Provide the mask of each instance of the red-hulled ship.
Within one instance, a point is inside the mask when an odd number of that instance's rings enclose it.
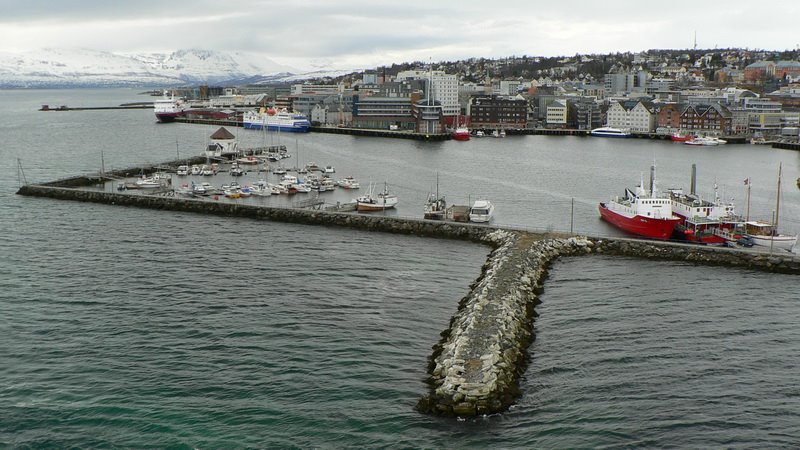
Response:
[[[682,220],[679,216],[674,215],[672,211],[672,201],[669,196],[656,196],[655,167],[651,166],[651,182],[649,191],[643,187],[643,180],[634,192],[626,188],[624,197],[614,197],[609,201],[599,203],[599,211],[602,218],[618,228],[629,233],[648,238],[663,240],[669,239],[672,235],[675,228]]]
[[[470,139],[471,135],[469,129],[465,127],[458,127],[453,131],[451,135],[454,140],[462,141],[466,141]]]
[[[671,140],[675,142],[686,142],[691,140],[695,137],[690,133],[684,133],[676,132],[671,135]]]

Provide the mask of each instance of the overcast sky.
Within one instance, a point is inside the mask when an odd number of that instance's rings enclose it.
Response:
[[[321,63],[339,68],[366,68],[394,62],[462,59],[470,57],[499,57],[515,55],[551,56],[671,48],[692,48],[696,31],[698,48],[746,47],[774,50],[794,49],[800,45],[800,1],[707,0],[650,2],[639,0],[602,1],[594,0],[506,1],[398,0],[393,2],[377,0],[235,0],[143,0],[127,1],[105,0],[0,0],[0,52],[20,52],[45,48],[80,48],[116,52],[165,52],[193,48],[226,51],[258,52],[277,62],[305,70]]]

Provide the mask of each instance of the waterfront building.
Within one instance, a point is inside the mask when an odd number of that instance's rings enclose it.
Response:
[[[314,125],[319,124],[343,126],[350,125],[352,122],[353,103],[358,100],[358,96],[350,92],[348,93],[328,96],[321,102],[314,105],[311,109],[310,120]]]
[[[656,117],[651,103],[642,101],[629,100],[627,101],[615,101],[611,103],[607,113],[607,121],[606,125],[609,127],[627,130],[631,132],[648,133],[655,131]]]
[[[443,107],[439,102],[431,99],[424,99],[413,102],[412,113],[415,120],[415,131],[419,133],[432,134],[445,133],[445,124],[443,118]]]
[[[381,129],[385,130],[392,129],[414,131],[417,127],[417,122],[412,113],[413,106],[420,98],[420,94],[415,94],[409,97],[391,97],[369,96],[360,97],[352,103],[352,123],[355,128]]]
[[[681,123],[681,114],[685,107],[686,106],[676,103],[667,103],[660,106],[656,117],[656,123],[657,129],[679,130]]]
[[[575,116],[575,122],[574,127],[583,130],[590,130],[601,127],[603,126],[604,122],[600,107],[597,101],[592,97],[578,97],[571,102],[574,104]]]
[[[323,93],[317,94],[310,93],[312,94],[300,94],[294,97],[292,104],[293,110],[309,117],[314,107],[319,104],[331,103],[331,99],[335,99],[339,96],[335,94],[327,94]]]
[[[731,131],[731,124],[732,114],[728,108],[718,103],[708,105],[695,105],[691,104],[686,106],[681,115],[680,128],[685,130],[702,133],[719,134],[729,134]]]
[[[430,93],[428,93],[428,86],[425,87],[425,95],[430,94],[430,98],[440,103],[444,116],[454,117],[460,114],[461,108],[458,101],[459,87],[457,76],[448,74],[442,71],[411,70],[399,72],[395,78],[395,81],[423,80],[430,84]]]
[[[545,123],[547,128],[567,128],[569,106],[566,99],[556,99],[547,106]]]
[[[496,129],[526,129],[528,110],[528,102],[520,95],[514,96],[480,95],[472,97],[470,101],[468,114],[473,128]]]

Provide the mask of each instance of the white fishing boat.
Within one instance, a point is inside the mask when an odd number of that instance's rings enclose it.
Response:
[[[430,193],[426,202],[423,215],[424,219],[441,220],[446,217],[447,209],[447,205],[444,196],[439,196],[439,177],[437,171],[436,186],[436,193]]]
[[[357,197],[355,200],[357,204],[357,211],[361,212],[362,211],[380,211],[393,208],[398,204],[398,196],[389,193],[388,187],[385,183],[384,190],[376,195],[373,195],[373,190],[374,186],[370,184],[370,189],[367,194]]]
[[[190,170],[188,166],[186,165],[181,165],[177,167],[176,171],[176,175],[181,176],[186,176],[189,174]]]
[[[444,219],[446,215],[446,211],[447,207],[444,197],[439,197],[435,194],[431,193],[428,198],[424,210],[424,219],[440,220]]]

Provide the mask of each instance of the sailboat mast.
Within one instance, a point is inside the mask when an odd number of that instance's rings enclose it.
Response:
[[[773,235],[777,233],[779,217],[780,198],[781,192],[781,181],[782,163],[779,163],[779,169],[777,183],[777,189],[775,217],[773,228]]]
[[[748,177],[746,181],[747,181],[747,185],[746,206],[746,214],[745,221],[749,223],[750,215],[750,201],[751,187],[750,178]]]

